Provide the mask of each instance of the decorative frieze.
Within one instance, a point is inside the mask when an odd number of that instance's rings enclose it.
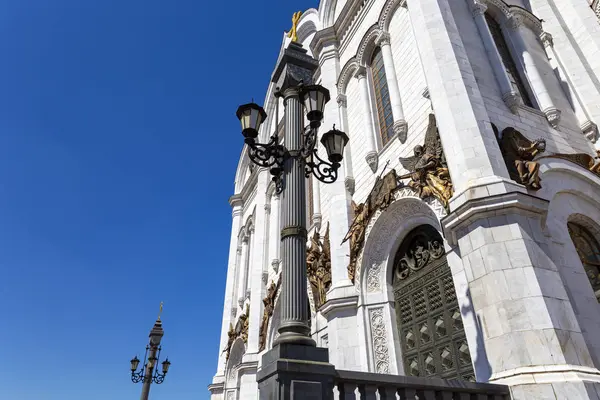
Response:
[[[390,363],[388,346],[387,335],[384,319],[383,308],[369,309],[369,318],[371,326],[372,342],[372,347],[374,356],[375,372],[383,374],[390,374]]]

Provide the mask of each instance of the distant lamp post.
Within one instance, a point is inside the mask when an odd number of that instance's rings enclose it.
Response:
[[[133,383],[143,382],[141,400],[148,400],[151,383],[160,384],[164,382],[167,373],[171,364],[167,357],[162,363],[162,373],[160,373],[156,367],[160,360],[161,347],[160,342],[164,334],[160,314],[162,313],[163,303],[161,302],[159,315],[149,335],[149,343],[146,347],[143,363],[138,373],[138,368],[140,361],[136,356],[130,361],[131,365],[131,379]]]

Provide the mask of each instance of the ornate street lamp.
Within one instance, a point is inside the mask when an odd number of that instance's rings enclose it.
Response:
[[[261,123],[267,118],[263,108],[253,103],[241,106],[236,113],[241,122],[242,133],[249,148],[248,155],[254,163],[265,168],[269,168],[275,182],[277,194],[282,194],[282,215],[281,248],[283,265],[282,292],[282,313],[278,336],[273,346],[286,345],[295,345],[316,346],[310,334],[306,279],[306,179],[312,174],[323,183],[332,183],[336,181],[345,146],[348,141],[348,135],[334,128],[322,136],[321,142],[327,152],[328,162],[319,156],[317,150],[318,129],[323,119],[325,106],[330,99],[329,91],[321,85],[304,85],[304,81],[297,76],[305,76],[310,83],[311,76],[309,69],[295,69],[287,67],[295,62],[303,68],[314,68],[315,62],[306,62],[301,46],[291,43],[291,51],[284,55],[282,63],[274,74],[273,81],[280,80],[281,86],[276,89],[275,97],[283,97],[285,108],[285,126],[284,145],[280,144],[277,132],[272,135],[268,143],[256,143]],[[309,125],[304,127],[304,114],[305,110]],[[276,123],[278,123],[278,105],[276,111]]]
[[[148,400],[149,391],[152,383],[160,384],[164,382],[167,373],[171,364],[167,357],[162,363],[162,373],[155,369],[160,360],[161,347],[160,342],[164,333],[159,312],[159,315],[149,335],[150,339],[145,351],[144,360],[138,373],[138,368],[140,361],[136,356],[130,361],[131,379],[133,383],[143,383],[141,400]],[[162,302],[159,310],[162,312]]]

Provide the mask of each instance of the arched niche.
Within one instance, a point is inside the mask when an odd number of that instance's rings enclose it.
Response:
[[[226,372],[226,381],[225,390],[239,390],[239,383],[238,368],[241,363],[246,350],[245,344],[241,338],[238,338],[232,345],[227,363]]]

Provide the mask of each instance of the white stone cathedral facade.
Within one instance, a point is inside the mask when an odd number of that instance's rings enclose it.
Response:
[[[304,11],[298,27],[298,42],[320,63],[314,79],[331,92],[320,134],[334,126],[350,136],[337,182],[326,185],[310,177],[307,204],[309,237],[328,237],[325,302],[316,300],[316,286],[309,284],[312,334],[318,346],[329,348],[330,361],[338,369],[388,374],[454,378],[510,385],[513,399],[600,399],[600,175],[597,163],[600,115],[600,6],[597,0],[321,0],[318,8]],[[244,147],[238,165],[232,198],[232,228],[218,364],[210,390],[212,399],[258,399],[256,376],[262,356],[277,334],[279,277],[283,268],[279,260],[280,201],[268,170],[253,166]],[[267,85],[264,107],[268,115],[259,138],[263,142],[282,130],[283,104],[274,95],[275,87]],[[436,167],[421,169],[408,161],[420,144],[425,152]],[[436,125],[443,153],[435,150],[431,137]],[[290,44],[284,35],[280,53]]]

